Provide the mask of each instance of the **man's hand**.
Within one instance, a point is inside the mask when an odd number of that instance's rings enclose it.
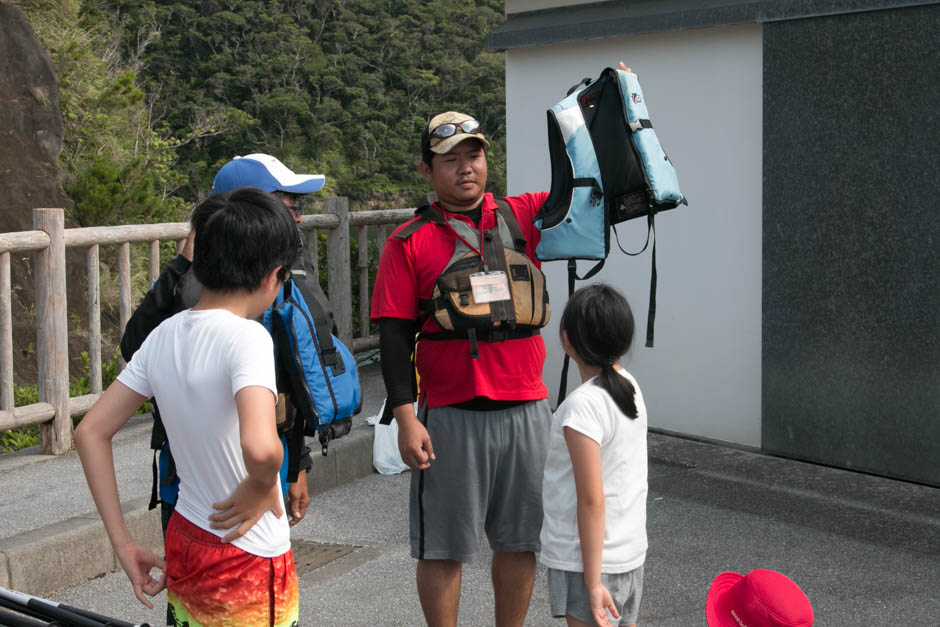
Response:
[[[415,417],[413,405],[408,404],[394,408],[393,412],[399,425],[398,441],[400,453],[403,460],[409,467],[415,470],[424,470],[430,466],[430,461],[435,458],[429,434],[424,425]]]
[[[220,511],[209,516],[211,529],[235,529],[222,539],[222,543],[227,543],[245,535],[260,519],[266,511],[270,510],[279,518],[283,513],[278,494],[279,482],[275,481],[270,487],[263,487],[249,477],[242,481],[229,497],[221,502],[213,504],[213,508]]]
[[[297,481],[289,485],[287,496],[288,500],[289,526],[293,526],[299,522],[305,517],[310,501],[309,491],[307,481],[307,471],[303,469],[298,472]]]
[[[628,72],[632,72],[632,70],[621,61],[619,63],[619,69],[622,71]]]
[[[143,595],[154,596],[164,589],[166,584],[165,563],[164,559],[154,554],[131,539],[125,543],[115,546],[115,551],[123,569],[132,584],[135,596],[141,603],[149,609],[153,609],[153,604]],[[163,571],[159,579],[155,579],[149,574],[154,567]]]
[[[611,627],[607,614],[607,609],[615,619],[619,619],[620,615],[607,589],[602,585],[589,589],[589,601],[593,618],[598,627]]]

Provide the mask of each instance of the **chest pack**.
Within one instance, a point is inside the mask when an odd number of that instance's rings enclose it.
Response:
[[[421,338],[430,340],[469,339],[472,358],[478,357],[478,341],[492,342],[534,336],[548,323],[550,316],[549,298],[544,276],[526,254],[526,240],[508,203],[503,199],[497,199],[496,226],[481,232],[463,220],[449,220],[439,211],[425,205],[416,211],[417,218],[395,234],[397,238],[406,239],[428,223],[436,223],[451,228],[456,235],[454,252],[441,274],[435,281],[430,298],[420,300],[419,304],[425,316],[433,319],[441,330],[433,333],[422,332]],[[497,299],[488,300],[486,293],[492,293]]]
[[[606,68],[596,80],[585,79],[571,89],[563,100],[548,110],[548,138],[552,175],[551,192],[533,221],[542,234],[536,254],[540,260],[569,260],[569,293],[574,291],[574,280],[590,278],[600,270],[610,250],[610,232],[616,237],[615,225],[627,220],[645,217],[648,223],[647,238],[642,250],[632,253],[620,249],[630,256],[641,254],[647,247],[653,234],[653,260],[646,346],[652,346],[655,311],[656,270],[655,263],[655,213],[688,203],[680,191],[675,169],[661,146],[651,123],[643,94],[635,73]],[[576,263],[578,259],[599,261],[585,276],[577,276]]]
[[[279,375],[279,389],[283,385],[293,400],[298,419],[292,428],[302,430],[304,435],[317,437],[326,456],[329,441],[347,434],[351,427],[351,419],[361,408],[361,390],[355,361],[350,351],[331,331],[331,324],[327,315],[316,304],[318,299],[307,288],[304,281],[291,278],[285,284],[272,305],[263,315],[262,322],[273,336]]]

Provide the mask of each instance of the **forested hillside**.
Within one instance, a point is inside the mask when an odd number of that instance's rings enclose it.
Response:
[[[498,191],[504,188],[504,76],[502,55],[484,50],[484,37],[503,17],[501,0],[328,0],[160,2],[133,0],[41,0],[19,3],[51,55],[59,75],[65,134],[62,162],[71,180],[65,189],[75,203],[74,218],[83,225],[136,221],[172,220],[206,194],[216,168],[237,154],[272,152],[297,171],[327,174],[327,194],[350,196],[354,207],[414,206],[427,191],[416,170],[421,130],[430,114],[454,107],[477,115],[493,145],[490,157],[490,185]]]

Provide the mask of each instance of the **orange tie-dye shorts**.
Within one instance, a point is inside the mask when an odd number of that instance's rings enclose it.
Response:
[[[231,544],[222,544],[219,537],[198,527],[175,512],[169,522],[165,538],[168,601],[175,624],[193,627],[248,627],[252,626],[289,627],[298,625],[299,617],[298,586],[292,552],[288,551],[276,558],[264,558],[246,552]]]

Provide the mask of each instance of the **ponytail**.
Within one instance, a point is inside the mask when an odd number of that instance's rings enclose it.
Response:
[[[601,373],[595,378],[595,384],[602,388],[610,395],[621,412],[631,419],[636,419],[638,415],[635,398],[636,391],[631,381],[617,372],[611,363],[607,363],[602,368]]]
[[[610,285],[599,283],[580,288],[569,298],[561,318],[560,329],[565,332],[572,347],[586,364],[602,367],[594,382],[611,396],[618,408],[631,419],[637,419],[636,390],[631,381],[617,372],[613,364],[632,347],[635,326],[632,312],[628,303],[622,294]]]

